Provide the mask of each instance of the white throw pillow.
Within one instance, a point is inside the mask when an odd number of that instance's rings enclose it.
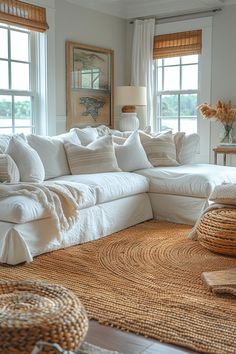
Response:
[[[68,132],[58,135],[51,137],[54,139],[56,139],[62,141],[63,143],[68,142],[74,144],[79,144],[77,145],[81,144],[81,142],[79,138],[78,137],[77,133],[75,131],[72,131]]]
[[[78,137],[81,142],[81,144],[86,146],[94,141],[98,138],[98,132],[96,128],[88,127],[83,129],[77,128],[73,128],[69,131],[71,132],[75,131]]]
[[[183,138],[183,143],[181,151],[179,153],[178,159],[180,164],[188,164],[195,163],[196,159],[196,156],[198,149],[200,138],[198,134],[194,133],[194,134],[185,135],[184,140]]]
[[[176,149],[173,137],[171,133],[167,133],[165,134],[161,134],[156,137],[151,137],[145,134],[141,134],[140,137],[143,146],[149,160],[153,166],[176,166],[180,164],[176,161]]]
[[[20,175],[19,170],[16,164],[10,155],[4,154],[0,154],[0,182],[5,182],[16,183],[20,181]]]
[[[16,164],[19,170],[20,176],[20,181],[25,182],[41,182],[44,180],[45,174],[44,168],[41,160],[37,152],[31,147],[20,137],[13,136],[10,141],[6,153],[12,157]]]
[[[75,144],[65,143],[66,152],[71,172],[73,175],[80,174],[99,173],[103,172],[107,172],[120,171],[117,162],[111,136],[105,136],[98,139],[92,143],[87,146],[73,145]]]
[[[220,185],[216,186],[211,194],[210,193],[209,200],[211,201],[218,204],[231,205],[236,206],[236,184],[228,183],[227,183]]]
[[[148,159],[140,140],[138,131],[136,131],[132,133],[122,145],[118,144],[115,144],[115,152],[118,164],[118,165],[121,169],[123,171],[129,172],[141,169],[149,168],[153,167],[152,166]]]
[[[25,141],[27,141],[25,135],[22,133],[18,134],[4,134],[0,135],[0,153],[4,153],[7,149],[9,143],[12,137],[14,136],[22,138]]]
[[[104,136],[111,135],[112,133],[111,129],[107,126],[103,125],[99,125],[101,126],[96,127],[97,132],[99,137]]]
[[[114,143],[120,145],[122,145],[126,142],[127,138],[125,138],[118,136],[114,136],[114,135],[112,136],[113,142]]]
[[[53,138],[45,136],[38,136],[34,134],[27,136],[28,144],[35,150],[36,150],[42,161],[45,171],[45,180],[65,175],[69,175],[70,171],[65,151],[63,142],[58,139]]]
[[[181,163],[180,162],[180,154],[182,150],[183,146],[183,144],[185,137],[185,132],[178,132],[173,135],[175,136],[173,136],[176,149],[176,158],[177,162]]]

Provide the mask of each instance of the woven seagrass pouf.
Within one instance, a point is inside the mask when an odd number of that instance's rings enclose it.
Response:
[[[88,326],[88,319],[84,308],[80,301],[72,292],[61,286],[35,281],[24,281],[20,282],[14,281],[0,281],[0,354],[26,354],[31,353],[34,346],[40,340],[52,343],[57,343],[65,350],[73,350],[79,347],[87,332]]]
[[[236,255],[236,209],[230,208],[220,208],[207,212],[202,218],[200,223],[197,228],[198,239],[201,245],[213,252],[229,255]]]

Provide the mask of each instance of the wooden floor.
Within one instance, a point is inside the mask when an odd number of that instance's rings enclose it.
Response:
[[[110,327],[101,325],[96,321],[90,321],[88,334],[85,340],[89,343],[106,349],[111,350],[117,351],[123,354],[174,354],[195,353],[195,352],[186,350],[186,349],[175,346],[163,344],[155,340],[136,335],[132,333],[123,332],[117,329]]]

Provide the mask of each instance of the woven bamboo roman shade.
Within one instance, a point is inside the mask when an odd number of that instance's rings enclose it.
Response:
[[[45,32],[49,27],[46,20],[46,9],[41,7],[29,4],[21,1],[15,0],[0,0],[0,21],[13,25],[19,25],[34,31],[41,32]]]
[[[160,35],[154,36],[154,40],[153,59],[157,59],[164,58],[179,56],[197,54],[201,54],[202,44],[202,30],[195,30],[193,31],[189,31]]]

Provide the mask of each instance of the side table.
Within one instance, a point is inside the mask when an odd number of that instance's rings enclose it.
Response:
[[[226,166],[226,156],[232,154],[236,154],[236,146],[234,147],[219,147],[213,148],[214,154],[214,164],[218,165],[217,164],[217,160],[218,154],[223,154],[223,165]]]

